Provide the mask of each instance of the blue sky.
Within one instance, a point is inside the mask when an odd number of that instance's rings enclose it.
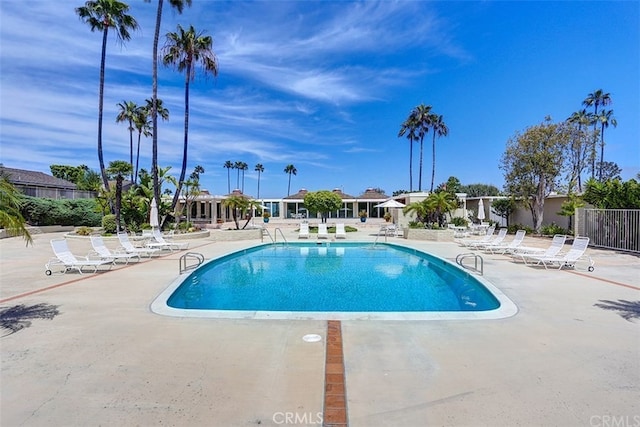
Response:
[[[640,172],[640,1],[541,2],[305,1],[224,2],[195,0],[180,16],[165,5],[161,34],[191,25],[213,37],[220,73],[216,79],[198,75],[191,87],[188,170],[203,165],[202,187],[214,194],[227,194],[226,160],[247,162],[244,192],[256,197],[257,175],[253,170],[257,163],[264,164],[260,197],[286,197],[288,177],[284,172],[285,165],[294,164],[298,174],[292,177],[291,191],[339,188],[355,197],[369,187],[380,187],[388,193],[409,187],[409,142],[396,134],[412,108],[421,103],[431,105],[449,126],[449,136],[436,141],[436,185],[455,175],[464,184],[483,183],[503,187],[503,173],[498,167],[508,139],[517,132],[541,122],[548,115],[559,122],[578,110],[587,94],[599,88],[611,94],[618,127],[606,130],[605,160],[617,162],[626,181]],[[5,166],[48,172],[51,164],[86,165],[98,171],[96,140],[101,33],[92,33],[73,11],[84,2],[1,0],[0,5],[0,160]],[[103,139],[105,162],[129,159],[129,136],[126,124],[115,124],[118,102],[131,100],[141,105],[151,94],[151,56],[156,8],[155,2],[131,1],[131,11],[141,27],[123,47],[112,36],[108,41]],[[184,104],[184,76],[169,68],[160,68],[159,95],[172,115],[159,128],[159,163],[178,175],[182,159]],[[431,138],[429,134],[424,145],[422,188],[429,190],[431,175]],[[151,138],[143,140],[141,166],[150,169]],[[414,190],[418,185],[418,145],[414,147]],[[232,169],[231,188],[236,187],[236,174]]]

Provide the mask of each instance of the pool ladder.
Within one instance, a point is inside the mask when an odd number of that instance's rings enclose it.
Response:
[[[464,268],[483,275],[483,259],[480,255],[473,253],[463,253],[456,256],[456,263]],[[463,261],[469,258],[474,258],[474,267],[464,265]]]
[[[281,229],[279,228],[275,228],[274,231],[274,235],[272,236],[268,229],[264,228],[263,227],[262,237],[262,241],[264,241],[264,235],[268,236],[272,243],[277,243],[277,235],[280,234],[285,245],[286,247],[288,243],[288,242]]]
[[[204,261],[204,257],[202,254],[193,252],[187,252],[180,257],[179,262],[179,269],[181,274],[187,271],[195,269],[201,265]]]

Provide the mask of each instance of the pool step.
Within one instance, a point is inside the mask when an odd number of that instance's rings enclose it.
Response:
[[[179,262],[179,268],[180,274],[195,269],[201,265],[204,261],[204,257],[202,254],[194,252],[187,252],[180,257]]]

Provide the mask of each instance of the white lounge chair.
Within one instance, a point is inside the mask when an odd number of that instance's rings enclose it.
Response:
[[[489,252],[493,254],[500,254],[511,253],[519,247],[522,243],[524,239],[526,232],[525,230],[518,230],[510,243],[506,244],[490,245],[485,249]]]
[[[121,232],[117,234],[119,241],[124,251],[131,254],[138,254],[142,256],[146,255],[150,258],[153,253],[160,251],[160,248],[141,247],[137,247],[132,244],[128,237],[128,234]]]
[[[536,265],[543,264],[546,270],[550,266],[557,264],[560,271],[563,267],[574,268],[577,261],[585,257],[587,258],[589,263],[588,270],[590,272],[594,270],[594,262],[590,257],[585,255],[586,250],[590,239],[587,237],[575,237],[571,247],[566,254],[557,254],[556,256],[548,257],[534,256],[528,257],[533,261],[537,261]]]
[[[492,240],[495,236],[493,235],[495,230],[495,226],[492,226],[488,228],[487,227],[485,235],[479,238],[469,238],[457,240],[460,245],[468,247],[481,243],[486,243]]]
[[[520,259],[527,265],[527,259],[533,257],[541,257],[545,258],[554,257],[562,250],[567,236],[558,234],[553,236],[553,238],[548,248],[527,247],[523,246],[518,247],[511,255],[514,260]]]
[[[91,235],[90,238],[92,246],[93,247],[95,256],[105,259],[113,259],[114,264],[118,260],[124,260],[126,265],[133,258],[137,258],[137,261],[140,261],[140,254],[121,252],[117,251],[113,252],[105,245],[104,241],[100,235]]]
[[[487,241],[481,241],[475,243],[471,242],[466,246],[472,249],[485,249],[489,246],[501,244],[505,238],[507,233],[507,228],[501,228],[496,236],[493,237]]]
[[[173,250],[184,250],[188,248],[188,242],[176,242],[172,240],[165,239],[160,230],[154,227],[152,236],[154,241],[147,242],[146,246],[153,248],[168,249],[173,252]]]
[[[344,223],[338,223],[336,224],[335,235],[336,239],[341,238],[346,238],[346,234],[345,225]]]
[[[66,239],[54,239],[49,242],[56,257],[51,258],[45,265],[45,271],[46,275],[51,275],[54,268],[61,268],[61,273],[65,273],[71,270],[77,270],[81,275],[83,272],[82,268],[89,267],[93,268],[93,272],[97,272],[99,266],[108,265],[110,269],[113,264],[113,259],[91,259],[87,257],[76,256],[69,250]]]
[[[318,224],[318,229],[317,238],[320,239],[328,239],[329,237],[327,226],[327,224],[325,223],[322,223]]]
[[[299,239],[302,238],[308,239],[309,237],[309,224],[307,223],[301,223],[300,226],[298,237]]]

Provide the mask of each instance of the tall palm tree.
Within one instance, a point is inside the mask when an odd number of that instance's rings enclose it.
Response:
[[[240,171],[242,167],[242,163],[244,163],[240,161],[236,161],[234,164],[233,168],[237,170],[237,178],[236,189],[240,189]]]
[[[242,181],[241,190],[244,195],[244,189],[245,175],[245,171],[248,170],[248,164],[244,162],[239,162],[240,164],[239,170],[242,171]]]
[[[134,124],[138,133],[137,152],[135,165],[134,182],[137,186],[138,176],[138,170],[140,153],[141,137],[143,135],[147,137],[152,135],[152,123],[150,119],[151,111],[153,107],[152,100],[150,99],[146,99],[146,105],[138,108]],[[160,99],[157,100],[157,115],[161,117],[165,122],[169,117],[169,110],[163,107],[163,101]]]
[[[172,203],[172,210],[177,205],[184,180],[187,166],[189,113],[189,94],[190,82],[195,79],[196,66],[199,64],[205,74],[211,74],[216,77],[218,73],[218,61],[212,49],[213,41],[212,37],[204,35],[204,32],[197,32],[192,25],[186,30],[178,24],[176,32],[167,33],[167,42],[163,50],[163,64],[167,66],[172,65],[180,72],[185,72],[185,106],[184,137],[182,167],[178,184]]]
[[[234,168],[234,164],[229,160],[228,160],[224,163],[223,167],[227,169],[228,175],[228,193],[226,194],[230,194],[231,193],[230,186],[230,169]]]
[[[293,164],[290,164],[285,167],[284,172],[288,174],[289,176],[288,185],[288,189],[287,196],[291,195],[290,194],[290,191],[291,175],[297,175],[297,170]]]
[[[600,144],[601,151],[600,155],[599,170],[598,178],[602,183],[603,177],[604,153],[604,130],[610,125],[617,128],[617,121],[615,117],[613,117],[613,110],[602,110],[597,119],[601,126],[601,130],[600,135],[601,139]]]
[[[260,199],[260,181],[261,173],[265,172],[264,171],[264,166],[261,164],[259,163],[255,165],[254,170],[258,172],[257,191],[257,198]]]
[[[443,120],[443,115],[432,115],[431,124],[433,136],[432,147],[432,171],[430,192],[433,192],[434,186],[435,173],[436,157],[436,137],[447,136],[449,131],[447,126]]]
[[[132,170],[132,165],[125,161],[118,160],[110,162],[110,164],[106,171],[108,175],[115,179],[116,183],[115,194],[115,211],[117,232],[122,229],[120,223],[122,200],[122,190],[124,178]]]
[[[133,165],[133,142],[134,122],[136,119],[136,117],[139,113],[139,108],[135,102],[131,101],[123,101],[117,104],[119,111],[116,117],[116,123],[128,122],[128,128],[130,135],[130,164]],[[134,182],[133,168],[132,167],[131,176],[131,182]]]
[[[428,132],[431,126],[431,121],[433,116],[431,112],[432,107],[420,104],[412,111],[413,119],[417,126],[417,130],[420,143],[419,168],[419,177],[418,190],[422,192],[422,181],[423,159],[423,139]]]
[[[102,145],[102,132],[104,89],[104,81],[107,39],[109,28],[113,26],[117,40],[121,43],[130,40],[130,30],[134,30],[138,28],[138,23],[128,12],[130,7],[126,4],[117,0],[89,0],[82,6],[75,9],[75,11],[82,21],[88,24],[92,32],[97,30],[102,32],[102,44],[99,89],[98,130],[97,144],[99,164],[103,182],[106,190],[109,191],[109,183],[105,168]]]
[[[414,142],[418,140],[417,129],[418,127],[416,123],[412,114],[410,114],[408,118],[401,124],[400,130],[397,137],[401,137],[406,134],[410,144],[409,172],[410,178],[410,187],[409,192],[413,191],[412,184],[412,156],[413,146]]]
[[[154,197],[158,206],[161,204],[160,193],[159,171],[158,166],[158,128],[157,124],[158,110],[158,100],[157,92],[158,74],[157,68],[158,52],[158,47],[162,17],[163,6],[164,0],[158,0],[154,36],[152,58],[152,88],[151,109],[152,131],[152,174]],[[181,15],[185,5],[191,6],[191,0],[169,0],[169,4]],[[144,0],[146,2],[152,0]]]
[[[591,117],[593,126],[594,138],[591,155],[591,178],[594,178],[595,174],[596,148],[596,133],[598,122],[598,106],[606,106],[612,103],[612,99],[610,93],[606,93],[601,89],[597,89],[592,93],[588,94],[582,104],[586,107],[594,106],[594,111]]]

